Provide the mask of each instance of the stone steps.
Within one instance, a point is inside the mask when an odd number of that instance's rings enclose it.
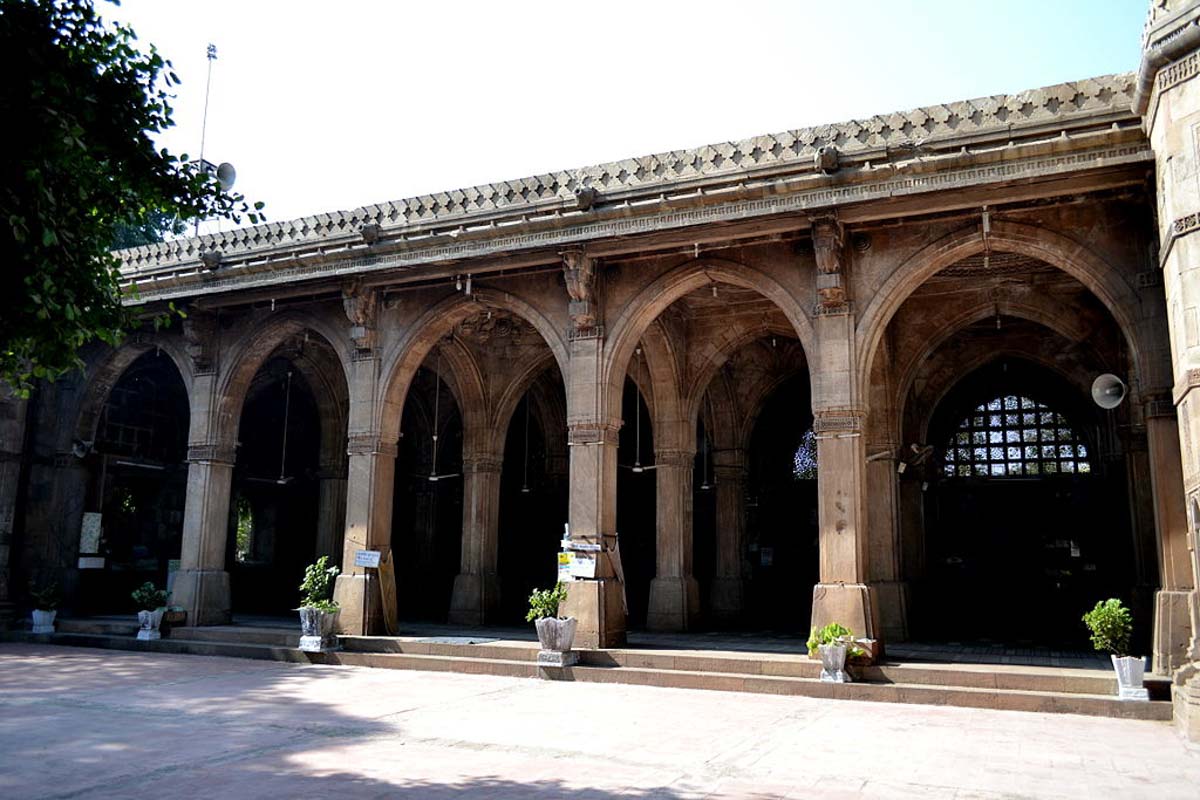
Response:
[[[10,634],[5,638],[66,645],[379,668],[453,672],[583,682],[606,682],[663,687],[805,696],[828,699],[850,699],[1157,720],[1171,720],[1172,708],[1168,701],[1125,702],[1115,699],[1115,679],[1097,671],[963,664],[885,664],[857,669],[858,682],[846,684],[821,683],[818,663],[800,655],[625,649],[581,652],[581,664],[568,668],[538,668],[536,643],[520,641],[465,643],[416,638],[344,637],[341,652],[307,654],[290,645],[299,636],[281,628],[179,628],[169,638],[146,642],[135,639],[136,624],[111,623],[78,625],[73,622],[53,635]]]

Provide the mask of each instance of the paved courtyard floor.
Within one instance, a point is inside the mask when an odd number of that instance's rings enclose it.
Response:
[[[404,798],[436,800],[447,798],[618,798],[1055,797],[1200,798],[1200,751],[1189,749],[1167,723],[613,685],[560,683],[486,676],[287,664],[179,655],[129,653],[0,642],[0,798]]]

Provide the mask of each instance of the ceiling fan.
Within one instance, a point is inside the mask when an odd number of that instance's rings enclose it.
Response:
[[[640,461],[640,454],[641,450],[640,443],[641,402],[639,397],[636,403],[635,416],[635,452],[634,463],[631,465],[618,465],[619,467],[629,470],[635,474],[640,474],[657,469],[658,465],[643,465]],[[635,352],[638,357],[638,363],[640,369],[641,349],[639,346]]]
[[[246,477],[247,482],[267,483],[284,486],[292,482],[294,478],[286,475],[286,467],[287,445],[290,410],[290,402],[292,379],[293,372],[289,370],[286,377],[285,390],[285,405],[283,418],[282,441],[280,460],[280,472],[278,478],[272,479],[268,478]]]
[[[435,399],[434,416],[432,430],[431,471],[427,478],[429,482],[434,483],[443,480],[459,477],[461,473],[437,474],[437,467],[438,441],[441,375],[441,353],[439,349],[437,372],[434,377],[435,381]]]

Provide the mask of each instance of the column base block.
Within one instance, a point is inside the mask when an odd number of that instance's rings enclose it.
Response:
[[[336,579],[333,599],[340,606],[337,621],[337,633],[345,635],[382,635],[385,631],[385,625],[383,620],[379,581],[362,574],[341,574]]]
[[[561,616],[575,617],[578,621],[575,638],[575,648],[580,649],[598,649],[624,646],[626,639],[626,617],[621,583],[614,578],[576,581],[567,584],[568,595],[559,612]]]
[[[1152,655],[1152,670],[1155,674],[1168,676],[1189,662],[1188,649],[1193,633],[1191,629],[1191,603],[1193,591],[1161,590],[1155,593],[1154,607],[1154,621]]]
[[[1176,727],[1189,742],[1200,746],[1200,663],[1193,663],[1182,668],[1176,673],[1172,689],[1173,717]]]
[[[742,579],[737,577],[717,577],[712,582],[710,592],[710,605],[712,621],[717,624],[726,624],[740,622],[744,607],[744,583]]]
[[[882,640],[874,588],[868,585],[843,583],[829,584],[820,583],[814,586],[811,623],[811,627],[820,628],[830,623],[837,622],[851,630],[856,637],[864,637]]]
[[[494,621],[500,598],[500,583],[498,575],[483,575],[459,574],[455,579],[453,587],[448,620],[450,624],[474,626],[483,625]]]
[[[908,640],[907,623],[908,585],[906,581],[883,581],[870,584],[875,594],[882,637],[889,641],[904,641]]]
[[[698,582],[691,576],[684,577],[659,577],[651,580],[646,625],[648,630],[674,632],[686,631],[697,621],[700,610]]]
[[[229,624],[232,619],[230,581],[229,574],[223,570],[182,569],[175,574],[172,590],[171,604],[183,607],[187,612],[188,624],[197,626]]]

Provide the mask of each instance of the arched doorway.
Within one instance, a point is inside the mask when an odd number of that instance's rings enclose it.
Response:
[[[622,417],[624,421],[618,436],[617,512],[616,517],[624,575],[629,629],[640,629],[646,625],[651,583],[656,573],[656,547],[657,497],[655,443],[650,410],[636,382],[627,377],[622,396]]]
[[[100,524],[96,552],[104,557],[104,567],[80,571],[80,610],[85,613],[113,613],[134,610],[130,592],[146,580],[167,587],[180,555],[187,470],[186,455],[189,412],[186,388],[172,359],[161,351],[151,350],[138,357],[115,383],[100,412],[92,454],[88,456],[93,478],[86,507],[100,516],[85,518],[85,526]]]

